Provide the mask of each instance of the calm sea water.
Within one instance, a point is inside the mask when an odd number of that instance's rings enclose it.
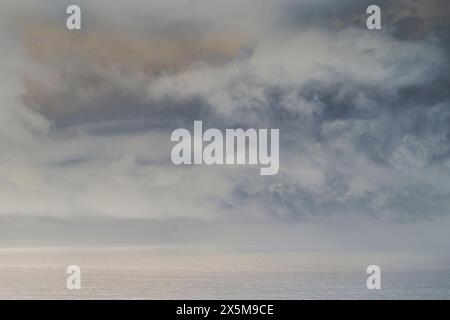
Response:
[[[450,299],[450,265],[431,258],[422,258],[394,255],[384,255],[304,253],[239,253],[159,248],[97,248],[93,249],[33,248],[0,249],[0,299],[226,299]],[[80,265],[82,272],[82,289],[78,291],[67,291],[65,267],[72,264]],[[366,267],[370,264],[379,264],[382,268],[382,290],[368,290],[366,286]]]

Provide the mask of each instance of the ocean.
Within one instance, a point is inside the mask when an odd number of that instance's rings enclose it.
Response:
[[[163,247],[68,248],[4,248],[0,249],[0,299],[450,299],[450,264],[435,257],[378,253],[366,254],[362,253],[286,252],[236,252],[223,250]],[[366,266],[377,263],[381,268],[381,290],[369,290],[366,286]],[[81,290],[68,290],[66,286],[66,268],[70,265],[78,265],[81,269]]]

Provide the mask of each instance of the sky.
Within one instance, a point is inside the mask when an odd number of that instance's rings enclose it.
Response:
[[[376,1],[382,9],[382,30],[366,30],[366,9],[373,1],[290,0],[170,1],[29,1],[2,0],[0,4],[0,112],[0,244],[153,243],[177,243],[214,244],[268,248],[331,247],[383,249],[401,247],[409,250],[450,249],[450,203],[450,2],[443,0],[422,1],[386,0]],[[205,128],[276,128],[280,130],[280,170],[276,176],[260,176],[258,166],[174,166],[170,160],[170,133],[178,127],[191,128],[194,120],[202,120]],[[70,31],[65,28],[66,6],[77,3],[82,9],[82,31]]]

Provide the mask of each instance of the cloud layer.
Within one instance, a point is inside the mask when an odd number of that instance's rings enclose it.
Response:
[[[83,12],[83,31],[73,32],[64,29],[64,4],[48,1],[39,5],[49,10],[32,10],[33,5],[2,4],[2,39],[6,53],[1,65],[0,91],[2,97],[0,127],[0,216],[99,217],[168,219],[172,218],[302,220],[320,217],[353,215],[379,219],[412,221],[432,219],[450,214],[450,188],[449,5],[444,1],[382,1],[384,24],[382,32],[365,30],[365,3],[321,1],[181,1],[157,1],[112,5],[104,1],[80,2]],[[180,126],[192,126],[193,120],[203,120],[205,126],[223,128],[241,127],[280,128],[280,173],[273,177],[260,177],[254,167],[174,167],[170,161],[170,131]]]

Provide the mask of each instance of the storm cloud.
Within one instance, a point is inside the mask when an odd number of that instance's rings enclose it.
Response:
[[[4,1],[0,7],[2,48],[5,54],[0,65],[1,118],[0,123],[0,216],[53,217],[64,219],[90,219],[94,217],[130,219],[174,219],[298,221],[355,216],[384,221],[420,221],[437,219],[450,214],[450,96],[449,35],[450,7],[447,1],[378,1],[383,11],[383,29],[369,32],[365,27],[367,1],[188,1],[178,0],[112,4],[106,1],[79,1],[83,14],[83,29],[77,32],[65,30],[65,1],[44,1],[21,4]],[[194,120],[203,120],[204,126],[220,128],[280,128],[280,172],[274,177],[260,177],[254,167],[176,167],[170,161],[170,132],[177,127],[191,127]]]

